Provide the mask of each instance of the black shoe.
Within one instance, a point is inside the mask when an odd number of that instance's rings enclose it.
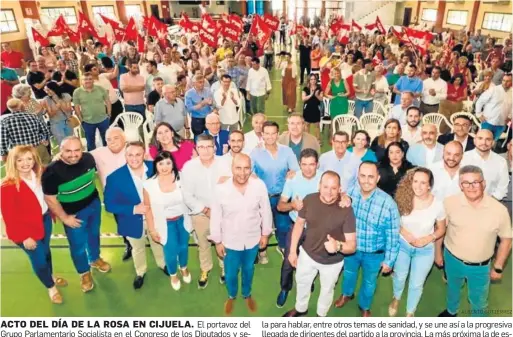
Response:
[[[162,269],[160,270],[164,271],[162,272],[168,276],[170,276],[170,275],[168,271],[167,266],[166,266]]]
[[[455,317],[458,315],[456,314],[451,314],[447,309],[445,310],[438,315],[438,317]]]
[[[205,289],[208,284],[208,280],[209,272],[202,271],[198,280],[198,288],[201,289]]]
[[[308,310],[304,312],[299,312],[294,309],[292,309],[283,315],[282,317],[299,317],[306,316],[308,314]]]
[[[288,291],[282,290],[281,290],[277,298],[276,305],[278,308],[282,308],[284,305],[287,299],[288,295]]]
[[[225,284],[225,277],[224,270],[219,279],[220,284]]]
[[[127,246],[125,250],[123,255],[122,260],[125,261],[129,260],[132,256],[132,248],[129,246]]]
[[[138,289],[142,287],[144,282],[144,279],[145,275],[141,276],[136,276],[135,281],[134,279],[133,285],[134,289]]]

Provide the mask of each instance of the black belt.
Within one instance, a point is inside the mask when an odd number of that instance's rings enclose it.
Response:
[[[281,195],[281,193],[276,193],[278,194],[269,194],[269,198],[276,197],[282,196]]]
[[[456,256],[447,249],[447,246],[446,248],[445,248],[450,255],[451,255],[456,259],[458,260],[464,264],[468,266],[483,266],[488,265],[491,259],[491,258],[488,259],[484,261],[475,263],[473,262],[468,262],[461,259]]]
[[[365,252],[363,253],[370,254],[383,254],[384,252],[384,250],[378,250],[374,252]]]
[[[424,103],[424,102],[421,103],[427,106],[437,106],[441,104],[432,104],[434,105]]]

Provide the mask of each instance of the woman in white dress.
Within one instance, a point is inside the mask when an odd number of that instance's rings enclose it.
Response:
[[[145,181],[143,193],[144,195],[144,204],[150,208],[146,215],[146,219],[149,232],[153,240],[163,245],[165,262],[169,273],[173,289],[178,291],[181,287],[181,283],[177,273],[179,267],[183,282],[187,283],[191,283],[191,275],[187,268],[188,258],[188,245],[191,228],[192,229],[188,210],[183,201],[183,197],[181,187],[179,180],[179,173],[172,155],[168,151],[163,151],[157,155],[154,161],[154,171],[152,177]]]
[[[401,216],[400,241],[400,250],[394,266],[393,281],[393,299],[389,307],[389,316],[396,316],[400,299],[406,284],[406,280],[409,276],[408,295],[406,309],[406,316],[413,317],[422,294],[424,283],[431,269],[436,256],[437,265],[441,264],[441,252],[435,250],[435,242],[445,235],[446,223],[446,216],[442,200],[437,200],[431,192],[434,181],[433,173],[428,169],[420,167],[408,172],[399,184],[395,196]]]

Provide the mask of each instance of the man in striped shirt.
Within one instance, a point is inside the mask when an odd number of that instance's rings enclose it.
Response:
[[[363,318],[371,315],[370,309],[376,287],[377,280],[380,270],[384,274],[391,272],[399,251],[399,241],[400,215],[395,201],[386,193],[377,187],[379,176],[377,165],[371,162],[364,162],[359,166],[358,177],[358,183],[348,189],[347,193],[352,199],[352,205],[356,219],[356,229],[357,245],[355,254],[346,257],[343,275],[342,294],[335,303],[336,308],[340,308],[353,299],[360,267],[362,268],[362,283],[359,294],[358,302]]]

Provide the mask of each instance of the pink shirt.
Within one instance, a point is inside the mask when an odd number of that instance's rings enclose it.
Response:
[[[185,163],[191,159],[193,154],[194,148],[194,143],[185,139],[181,144],[178,150],[171,153],[175,161],[177,167],[179,171],[181,171]],[[154,160],[158,153],[157,147],[151,144],[149,148],[149,154]]]
[[[126,164],[125,151],[124,147],[119,153],[112,153],[107,146],[103,147],[97,148],[89,153],[94,157],[99,176],[101,180],[103,188],[106,184],[106,180],[107,176],[113,172]]]
[[[233,179],[230,179],[223,183],[217,185],[214,191],[214,201],[211,208],[210,225],[210,235],[208,238],[216,243],[222,243],[226,248],[239,251],[253,248],[259,243],[261,236],[267,236],[271,234],[272,230],[272,214],[267,189],[263,181],[257,178],[250,177],[244,194],[241,194],[233,184]]]
[[[125,85],[136,86],[142,86],[143,90],[139,92],[123,92],[124,104],[127,105],[139,105],[144,104],[144,92],[145,80],[143,76],[139,74],[133,77],[129,72],[120,76],[120,89]]]

